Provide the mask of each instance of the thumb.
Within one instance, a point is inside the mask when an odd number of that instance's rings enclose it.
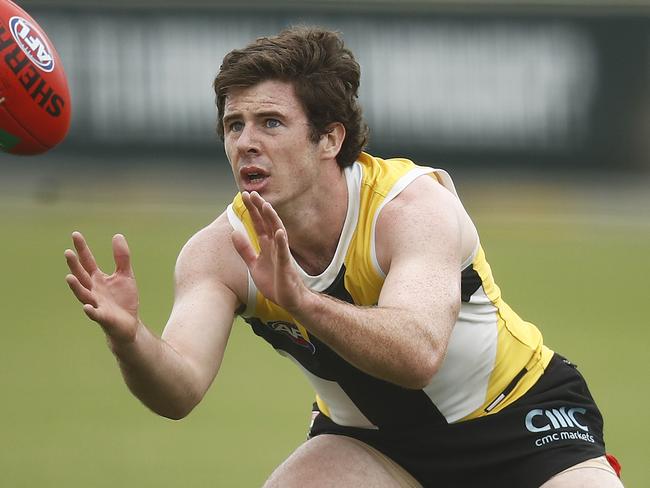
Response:
[[[112,244],[113,254],[116,265],[116,273],[132,276],[133,274],[131,265],[130,252],[126,238],[121,234],[116,234],[112,240]]]
[[[231,239],[234,247],[237,252],[241,257],[247,266],[247,267],[251,268],[257,259],[257,255],[251,245],[248,239],[242,232],[238,231],[233,231],[231,235]]]

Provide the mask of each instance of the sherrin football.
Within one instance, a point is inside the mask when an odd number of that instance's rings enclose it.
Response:
[[[63,140],[69,130],[71,109],[70,97],[66,76],[60,59],[53,45],[39,25],[22,9],[9,0],[0,0],[0,149],[13,154],[29,155],[42,153],[52,148]]]

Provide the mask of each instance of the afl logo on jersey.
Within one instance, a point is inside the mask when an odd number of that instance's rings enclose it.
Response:
[[[46,40],[44,35],[41,34],[34,25],[24,18],[17,16],[12,16],[9,21],[9,25],[11,33],[18,45],[29,59],[40,69],[45,72],[52,72],[54,68],[54,58]]]
[[[296,325],[296,324],[284,321],[271,321],[266,324],[275,332],[288,336],[292,342],[310,351],[312,355],[315,354],[315,346],[305,337],[303,335],[300,330]]]

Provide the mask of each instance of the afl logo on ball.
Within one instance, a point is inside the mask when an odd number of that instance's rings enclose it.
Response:
[[[45,38],[39,32],[34,25],[25,19],[14,15],[9,21],[10,30],[17,43],[28,58],[39,68],[45,72],[52,72],[54,68],[54,58]]]

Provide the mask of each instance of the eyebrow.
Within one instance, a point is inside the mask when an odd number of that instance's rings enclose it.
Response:
[[[285,119],[286,115],[278,111],[274,110],[262,110],[264,111],[256,112],[253,114],[255,118],[272,118]],[[232,121],[237,120],[241,118],[241,112],[233,112],[235,113],[228,114],[223,117],[223,125],[226,126]]]

